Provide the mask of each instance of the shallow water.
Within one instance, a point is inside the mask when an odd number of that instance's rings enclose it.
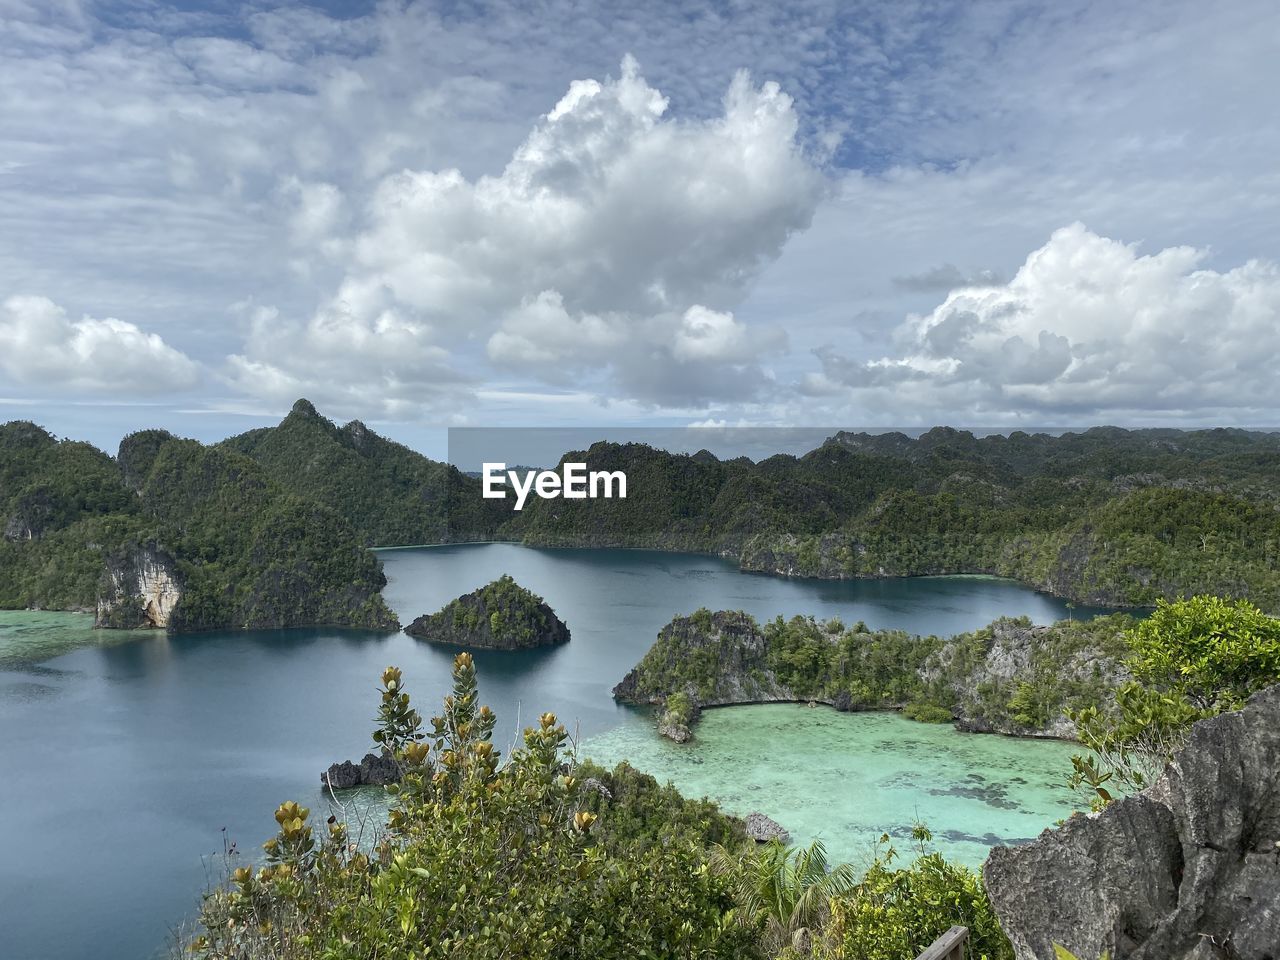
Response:
[[[46,659],[86,647],[105,647],[154,636],[153,631],[109,631],[93,629],[93,616],[69,612],[0,610],[0,668]]]
[[[0,614],[0,812],[7,831],[0,849],[0,956],[7,960],[143,960],[161,946],[172,926],[191,914],[226,841],[252,853],[273,830],[272,811],[287,798],[324,810],[318,773],[336,759],[357,758],[369,749],[378,675],[389,662],[401,666],[416,704],[429,717],[447,690],[454,650],[418,642],[406,635],[326,629],[134,636],[91,630],[88,616],[50,613]],[[666,745],[655,736],[647,713],[615,705],[609,690],[644,654],[665,622],[701,607],[743,609],[761,618],[802,613],[943,635],[978,627],[1005,613],[1048,622],[1065,615],[1064,604],[1004,580],[952,578],[836,583],[748,575],[716,557],[634,551],[542,550],[496,544],[384,551],[388,602],[404,623],[507,572],[546,598],[572,630],[572,642],[555,649],[519,652],[475,651],[482,697],[499,714],[494,740],[506,747],[524,721],[552,709],[582,738],[610,735],[595,751],[614,741],[641,766],[658,767]],[[694,753],[719,771],[700,788],[737,808],[741,797],[771,791],[780,800],[773,815],[803,837],[809,810],[842,809],[851,784],[823,772],[835,756],[853,751],[842,737],[802,727],[747,733],[757,714],[751,708],[708,713]],[[1007,749],[1014,765],[1005,789],[1028,814],[1007,836],[1029,836],[1061,814],[1023,797],[1048,745],[963,736],[886,717],[851,718],[828,711],[767,712],[761,716],[798,716],[803,724],[879,723],[892,733],[880,751],[923,760],[938,752]],[[918,808],[928,805],[930,826],[982,835],[972,797],[935,795],[903,785],[898,801],[879,808],[873,796],[839,814],[851,829],[909,826]],[[720,726],[726,729],[725,757],[755,737],[769,756],[811,756],[794,768],[794,779],[753,790],[714,749]],[[822,830],[829,841],[845,828],[833,822]]]
[[[821,838],[832,860],[865,864],[876,839],[887,833],[901,854],[911,848],[912,823],[921,822],[934,831],[933,849],[976,868],[992,846],[1026,841],[1078,808],[1079,796],[1066,787],[1072,744],[957,733],[950,725],[920,724],[891,713],[839,713],[826,706],[777,704],[705,710],[692,742],[681,746],[654,735],[651,726],[626,724],[582,743],[580,753],[608,766],[625,759],[635,767],[675,784],[685,795],[714,797],[728,811],[742,816],[759,810],[781,823],[797,844]]]

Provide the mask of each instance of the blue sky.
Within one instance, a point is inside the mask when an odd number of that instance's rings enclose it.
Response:
[[[1280,83],[1280,17],[1271,3],[585,3],[109,3],[0,0],[0,419],[27,418],[111,448],[124,431],[156,424],[207,440],[275,420],[302,394],[336,419],[358,417],[415,446],[435,449],[443,425],[1003,425],[1280,424],[1272,364],[1280,349],[1280,132],[1272,92]]]

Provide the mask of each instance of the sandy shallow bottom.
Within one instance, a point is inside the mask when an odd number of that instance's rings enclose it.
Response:
[[[890,713],[842,714],[825,707],[781,704],[717,709],[705,712],[691,744],[677,745],[657,736],[650,723],[625,724],[582,743],[581,753],[609,766],[622,759],[691,795],[714,798],[732,813],[764,812],[782,824],[798,843],[821,837],[833,858],[863,865],[869,859],[875,840],[887,832],[900,852],[908,851],[912,823],[924,822],[935,834],[935,847],[949,857],[977,867],[994,845],[1024,842],[1080,807],[1082,799],[1065,785],[1072,753],[1080,749],[1070,744],[958,733],[949,726],[916,723]]]

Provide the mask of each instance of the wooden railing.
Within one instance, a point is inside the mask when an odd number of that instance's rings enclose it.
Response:
[[[916,960],[964,960],[964,945],[968,936],[968,929],[963,926],[953,926],[918,956]]]

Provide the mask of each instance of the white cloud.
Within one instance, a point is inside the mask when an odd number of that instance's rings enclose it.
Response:
[[[544,290],[535,297],[525,299],[505,317],[499,329],[487,341],[487,355],[496,362],[517,368],[541,366],[546,374],[583,362],[607,363],[611,353],[627,342],[629,335],[627,317],[616,313],[601,315],[587,313],[571,314],[565,307],[562,294],[555,290]]]
[[[753,337],[751,332],[730,313],[714,311],[698,304],[685,311],[675,335],[674,358],[682,363],[703,361],[735,363],[751,363],[763,352],[781,347],[786,341],[780,330],[767,330],[763,336]]]
[[[898,332],[901,354],[870,361],[853,361],[831,348],[817,351],[824,372],[807,383],[813,393],[892,396],[900,406],[971,413],[1105,416],[1109,413],[1172,415],[1233,411],[1233,418],[1280,411],[1275,388],[1274,358],[1280,354],[1280,271],[1274,263],[1253,260],[1224,273],[1199,267],[1208,252],[1177,246],[1142,256],[1135,246],[1096,235],[1078,223],[1055,231],[1046,244],[1032,253],[1007,285],[956,288],[930,313],[910,316]]]
[[[363,392],[327,388],[362,415],[382,411],[381,383],[395,384],[386,401],[408,417],[448,403],[414,369],[477,386],[462,398],[472,416],[505,418],[521,404],[489,401],[486,383],[520,395],[573,390],[588,417],[663,416],[688,403],[690,418],[889,423],[947,420],[1015,402],[978,377],[947,381],[950,352],[893,342],[902,316],[929,313],[956,286],[1007,279],[1055,227],[1080,219],[1104,236],[1143,239],[1147,250],[1191,244],[1212,251],[1193,268],[1227,273],[1253,256],[1280,263],[1280,126],[1265,123],[1279,76],[1267,0],[1069,5],[833,2],[829,0],[583,4],[559,0],[526,7],[489,0],[463,5],[383,3],[334,16],[309,6],[211,5],[183,12],[161,5],[0,0],[0,250],[0,290],[31,290],[166,334],[180,325],[183,349],[209,367],[230,356],[237,403],[294,390],[322,397],[309,383],[346,369],[369,385]],[[796,103],[763,115],[841,185],[818,202],[812,225],[773,241],[786,214],[786,164],[764,185],[742,175],[757,156],[788,156],[751,131],[757,111],[737,110],[746,138],[732,136],[723,94],[737,68],[777,82]],[[680,331],[694,306],[734,317],[740,361],[694,360]],[[1031,389],[1063,359],[1062,342],[1024,336],[1004,361]],[[280,308],[270,336],[227,320],[227,303],[246,299]],[[1233,407],[1169,417],[1169,422],[1273,420]],[[604,80],[627,50],[644,62],[648,83]],[[821,344],[829,370],[789,396],[776,384],[801,381]],[[391,310],[399,356],[377,352],[378,317]],[[206,377],[191,405],[233,403],[219,380]],[[744,83],[747,103],[778,106],[785,99]],[[544,293],[558,297],[559,309],[536,309]],[[767,327],[786,323],[787,349]],[[882,385],[848,389],[849,377]],[[773,189],[783,206],[760,207]]]
[[[298,246],[321,248],[327,255],[336,256],[344,250],[336,235],[343,224],[345,209],[345,198],[341,190],[333,184],[322,182],[304,182],[294,175],[285,179],[281,185],[281,193],[292,205],[289,220],[292,241]]]
[[[197,365],[181,352],[168,345],[159,335],[145,332],[135,325],[115,318],[70,320],[63,308],[45,297],[20,295],[7,298],[0,309],[0,368],[14,381],[40,388],[69,388],[101,392],[151,394],[194,387],[199,373]]]
[[[334,362],[395,383],[416,380],[405,371],[446,361],[441,351],[483,337],[490,360],[557,383],[586,374],[603,394],[663,404],[752,395],[769,382],[758,361],[785,341],[779,330],[747,327],[728,311],[761,265],[775,257],[790,234],[807,226],[825,185],[796,142],[797,122],[791,101],[773,82],[756,87],[740,72],[729,87],[720,116],[699,122],[667,119],[668,100],[644,81],[634,60],[627,57],[617,79],[578,81],[521,143],[500,175],[469,180],[459,170],[407,171],[385,178],[374,193],[365,228],[352,243],[353,260],[338,296],[313,319],[302,337],[294,326],[258,327],[235,363],[275,367],[272,376],[238,377],[238,384],[317,381]],[[295,184],[303,218],[294,235],[323,235],[336,216],[333,196]]]
[[[282,404],[305,395],[340,416],[371,415],[402,418],[428,407],[443,412],[466,404],[470,395],[466,377],[455,368],[447,351],[432,342],[432,329],[424,323],[406,318],[377,287],[348,281],[329,306],[304,323],[283,319],[274,307],[252,308],[243,352],[227,357],[226,380],[240,392]]]

